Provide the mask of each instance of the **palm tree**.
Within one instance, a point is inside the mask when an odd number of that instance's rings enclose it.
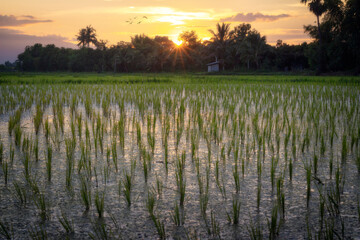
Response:
[[[319,37],[320,42],[322,37],[322,35],[321,37],[320,22],[320,18],[326,11],[326,7],[324,1],[320,0],[310,0],[312,1],[306,0],[301,0],[301,3],[308,4],[309,10],[316,16],[317,20],[318,31]]]
[[[209,32],[213,35],[211,39],[212,40],[212,44],[211,44],[215,51],[216,57],[220,58],[218,59],[222,59],[224,58],[224,54],[226,50],[227,45],[229,41],[230,34],[230,24],[222,23],[223,24],[217,23],[216,28],[217,31],[215,33],[214,31],[210,29]]]
[[[322,35],[320,27],[320,18],[326,11],[327,10],[326,5],[323,0],[310,0],[312,1],[306,0],[301,0],[301,3],[307,4],[309,8],[310,11],[316,16],[317,20],[317,24],[319,41],[320,46],[319,59],[320,63],[319,68],[319,72],[322,72],[324,69],[324,61],[323,50]]]
[[[96,46],[97,45],[96,30],[90,25],[85,28],[79,30],[79,34],[77,36],[78,44],[76,45],[84,47],[86,46],[89,47],[91,42],[93,44]]]
[[[85,47],[86,43],[86,29],[80,29],[79,34],[75,37],[77,37],[78,43],[77,45],[80,46]]]

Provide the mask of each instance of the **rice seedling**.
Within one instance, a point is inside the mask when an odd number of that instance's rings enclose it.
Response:
[[[153,221],[157,231],[160,239],[166,239],[166,232],[164,223],[160,220],[158,214],[157,216],[153,215],[152,216],[152,221]]]
[[[117,153],[116,142],[117,141],[113,140],[112,146],[111,150],[112,148],[112,157],[115,169],[116,169],[116,172],[118,172],[118,168]]]
[[[279,177],[277,181],[277,199],[279,210],[281,213],[281,217],[284,218],[285,218],[285,194],[283,190],[283,178],[281,177]]]
[[[133,185],[133,183],[132,174],[128,174],[128,172],[124,170],[123,186],[123,193],[125,197],[125,199],[129,207],[131,204],[131,192]]]
[[[331,217],[329,220],[325,220],[325,224],[324,239],[334,239],[334,234],[336,233],[335,228],[335,224],[333,219]]]
[[[168,142],[167,137],[164,142],[164,161],[166,173],[168,172]]]
[[[329,162],[329,171],[330,179],[332,179],[333,171],[333,155],[331,155]]]
[[[89,237],[94,240],[99,240],[97,239],[106,240],[112,239],[114,238],[114,234],[112,232],[111,228],[103,221],[95,221],[91,223],[93,231],[93,233],[89,233]]]
[[[263,238],[263,230],[260,224],[258,223],[256,224],[255,225],[251,219],[249,227],[248,225],[247,228],[247,230],[249,234],[250,239],[253,240],[262,240]]]
[[[232,218],[228,212],[227,214],[228,220],[229,222],[234,224],[235,225],[239,224],[240,218],[240,209],[241,203],[239,199],[234,196],[232,202]]]
[[[34,126],[36,135],[38,135],[40,127],[42,123],[43,113],[42,109],[40,105],[37,105],[36,108],[36,112],[33,118]]]
[[[76,133],[75,124],[73,118],[71,118],[70,125],[72,139],[76,142]]]
[[[44,240],[48,239],[48,234],[46,230],[43,225],[41,225],[38,227],[33,225],[29,227],[28,231],[29,237],[33,240]]]
[[[157,176],[156,177],[156,185],[157,193],[159,197],[162,195],[163,189],[163,183],[161,179]]]
[[[87,211],[90,209],[91,205],[91,186],[89,182],[83,177],[81,175],[80,180],[80,195],[83,205],[84,203],[85,209]]]
[[[340,171],[340,170],[339,166],[336,170],[335,175],[335,194],[337,202],[340,203],[340,199],[342,191],[342,186],[341,186],[343,178],[343,177]]]
[[[1,236],[5,239],[12,240],[10,239],[14,239],[14,234],[13,225],[8,223],[5,219],[5,222],[4,220],[0,220],[0,236]]]
[[[239,193],[240,191],[240,177],[239,175],[237,162],[235,162],[235,165],[233,169],[233,175],[235,186],[236,193]]]
[[[46,158],[46,169],[47,177],[48,181],[51,181],[52,171],[52,149],[51,145],[48,145],[47,150],[47,154],[45,153],[47,157]]]
[[[315,177],[317,175],[318,167],[318,158],[316,154],[314,154],[313,163],[314,173]]]
[[[64,229],[67,235],[75,233],[74,224],[74,222],[65,215],[64,212],[61,212],[61,216],[58,219],[58,220]]]
[[[355,163],[357,167],[358,171],[359,174],[360,172],[360,155],[358,152],[355,157]]]
[[[311,191],[311,165],[307,165],[305,166],[306,176],[307,189],[306,196],[307,202],[307,206],[308,208],[310,199]]]
[[[77,116],[76,120],[77,118],[77,123],[78,131],[79,139],[83,138],[82,137],[82,123],[83,125],[82,120],[82,113],[81,113]]]
[[[142,139],[141,127],[139,122],[137,122],[136,125],[137,139],[137,143],[139,147],[139,149],[141,149]]]
[[[186,184],[185,180],[179,180],[178,189],[180,197],[180,206],[182,206],[183,208],[185,199],[186,188]]]
[[[146,207],[151,217],[154,215],[154,210],[156,199],[155,200],[155,195],[152,191],[148,190],[147,198],[146,203]]]
[[[321,141],[320,154],[322,156],[324,156],[326,149],[326,147],[325,142],[323,134],[321,137]]]
[[[40,219],[43,221],[48,220],[50,216],[49,211],[49,205],[43,193],[39,193],[33,196],[33,200],[39,212]]]
[[[8,181],[9,173],[9,168],[7,160],[6,162],[5,160],[2,164],[2,168],[3,172],[5,185],[7,185]]]
[[[0,140],[0,164],[2,164],[4,157],[3,158],[4,154],[4,147],[2,142]]]
[[[15,111],[14,115],[12,115],[9,117],[8,126],[8,131],[10,136],[12,136],[12,133],[15,128],[16,127],[20,125],[21,116],[24,108],[20,107]]]
[[[110,179],[110,170],[109,165],[107,165],[103,167],[103,180],[105,185],[107,184],[109,179]]]
[[[262,184],[260,179],[258,180],[257,189],[257,209],[259,209],[261,200],[261,192]]]
[[[105,195],[106,194],[102,193],[101,196],[100,195],[98,191],[97,191],[95,195],[95,204],[96,210],[98,214],[98,218],[103,218],[104,211],[104,207]]]
[[[13,165],[15,153],[15,150],[12,144],[10,146],[10,151],[9,156],[10,154],[10,159],[11,167]]]
[[[271,159],[271,170],[270,174],[271,180],[271,185],[273,189],[275,182],[275,173],[276,169],[277,161],[275,161],[274,155]]]
[[[293,172],[293,163],[291,158],[290,157],[289,164],[289,174],[290,182],[292,182]]]
[[[344,134],[342,140],[342,144],[341,157],[341,161],[342,163],[346,163],[347,157],[347,135]]]
[[[184,205],[186,189],[186,182],[184,174],[185,162],[185,156],[186,158],[185,152],[183,152],[181,158],[177,157],[176,163],[176,167],[177,171],[175,172],[176,182],[178,190],[178,192],[180,196],[180,206],[183,207]]]
[[[44,125],[45,135],[45,137],[48,143],[49,140],[49,137],[51,133],[50,131],[50,127],[48,118],[46,118]]]
[[[309,214],[307,213],[305,218],[306,222],[306,226],[307,236],[308,239],[312,239],[312,231],[309,221]]]
[[[15,128],[14,133],[15,131],[15,144],[16,146],[20,146],[21,145],[21,141],[22,131],[20,125],[16,125]]]
[[[272,209],[270,220],[268,219],[267,218],[267,223],[269,234],[269,239],[276,239],[277,235],[279,234],[280,224],[278,217],[278,207],[276,204]]]
[[[25,188],[26,187],[21,186],[19,182],[15,181],[13,184],[14,188],[14,192],[13,190],[12,194],[14,197],[20,204],[21,205],[25,206],[27,202],[28,196],[27,192]]]
[[[155,147],[155,130],[156,116],[154,116],[153,121],[153,125],[152,123],[152,119],[150,115],[148,115],[147,130],[147,137],[148,143],[151,149],[152,153],[154,153]]]
[[[35,157],[36,162],[40,161],[39,160],[39,147],[38,138],[35,138],[35,142],[33,148],[33,150]]]
[[[220,230],[221,232],[220,226],[217,220],[216,219],[215,215],[213,211],[214,210],[211,210],[211,214],[210,223],[211,228],[208,228],[208,232],[210,236],[211,235],[213,239],[221,239],[221,237]]]
[[[147,159],[147,154],[146,149],[144,149],[142,150],[143,154],[142,153],[143,157],[142,158],[143,162],[142,160],[143,166],[143,170],[145,182],[147,183],[149,170],[149,167]]]
[[[72,177],[75,161],[74,163],[74,155],[76,144],[75,139],[65,139],[66,151],[66,185],[69,189],[71,187]]]
[[[26,180],[29,181],[30,177],[31,166],[30,159],[30,155],[27,153],[25,153],[23,162],[24,168],[24,175]]]
[[[176,201],[173,212],[171,215],[171,217],[173,221],[176,226],[180,226],[184,224],[184,213],[182,209],[180,209],[180,208],[177,202]]]

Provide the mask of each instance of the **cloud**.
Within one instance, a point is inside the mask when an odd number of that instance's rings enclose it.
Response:
[[[33,16],[29,15],[22,15],[24,16],[17,17],[13,15],[0,15],[0,27],[19,26],[24,26],[22,25],[41,23],[52,22],[52,20],[41,20],[37,19]]]
[[[44,36],[28,35],[20,31],[11,29],[0,28],[0,64],[8,60],[12,62],[17,59],[17,55],[23,52],[26,46],[33,45],[36,43],[40,43],[44,45],[51,44],[55,44],[57,47],[76,48],[75,44],[69,42],[70,40],[64,37],[57,35],[48,35]]]
[[[286,18],[291,16],[289,14],[269,15],[264,14],[260,13],[246,13],[248,14],[240,13],[236,14],[238,15],[234,15],[230,17],[220,19],[221,22],[248,22],[261,21],[270,22],[278,20],[282,18]]]
[[[300,44],[304,42],[311,42],[312,40],[303,30],[303,29],[298,28],[300,29],[269,29],[265,31],[263,31],[263,34],[267,36],[267,42],[272,45],[276,45],[277,40],[281,39],[284,42],[290,44]]]

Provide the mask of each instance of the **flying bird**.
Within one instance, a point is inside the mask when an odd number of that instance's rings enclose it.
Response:
[[[126,23],[131,24],[133,24],[135,21],[136,20],[138,21],[135,23],[140,24],[147,19],[149,18],[146,16],[142,16],[142,18],[138,19],[137,15],[136,17],[130,18],[130,19],[126,21]]]

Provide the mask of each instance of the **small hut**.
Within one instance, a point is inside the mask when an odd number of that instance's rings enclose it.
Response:
[[[212,63],[207,64],[208,68],[208,72],[219,72],[220,68],[220,62],[216,60],[215,62],[210,62]]]
[[[225,70],[225,64],[223,59],[218,60],[217,56],[216,58],[215,56],[215,62],[210,62],[212,63],[207,64],[208,68],[208,72],[218,72],[222,70]]]

